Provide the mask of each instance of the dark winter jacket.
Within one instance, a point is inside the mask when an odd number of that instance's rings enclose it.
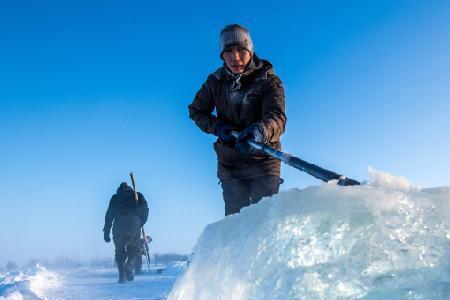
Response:
[[[280,137],[284,133],[286,121],[284,88],[278,76],[274,74],[272,66],[268,61],[258,59],[255,54],[253,59],[254,67],[240,76],[233,75],[226,67],[221,67],[215,72],[209,75],[206,81],[196,95],[193,101],[189,106],[189,115],[200,129],[207,133],[214,134],[218,122],[225,122],[233,126],[236,131],[241,131],[253,123],[257,123],[262,129],[265,143],[281,150]],[[258,154],[238,151],[233,144],[227,144],[218,139],[214,145],[218,160],[218,177],[222,180],[231,178],[240,179],[247,179],[267,175],[280,175],[280,162],[261,153]],[[212,114],[216,109],[216,115]]]
[[[109,203],[109,206],[105,216],[104,232],[109,233],[113,225],[113,235],[128,232],[139,232],[141,227],[146,223],[149,211],[147,202],[142,194],[138,192],[138,205],[135,200],[134,193],[131,187],[121,185],[118,189],[116,194],[113,195]]]

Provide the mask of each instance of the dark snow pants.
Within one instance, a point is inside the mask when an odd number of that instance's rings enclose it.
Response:
[[[139,252],[136,258],[135,269],[135,273],[137,274],[141,274],[142,272],[142,267],[143,261],[142,256],[145,255],[144,248],[144,243],[143,239],[140,239],[139,248]]]
[[[114,234],[113,238],[115,246],[115,258],[120,272],[120,268],[126,263],[134,268],[135,263],[138,255],[140,255],[140,231],[128,231],[124,232],[121,232]]]
[[[225,204],[225,216],[240,212],[241,208],[245,207],[258,202],[264,197],[269,197],[279,192],[280,178],[277,176],[270,176],[265,176],[249,179],[237,180],[239,179],[228,179],[221,182],[223,193],[223,197]]]

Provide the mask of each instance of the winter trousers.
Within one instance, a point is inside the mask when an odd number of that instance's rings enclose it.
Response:
[[[280,178],[277,176],[270,175],[249,179],[228,179],[221,182],[223,193],[223,197],[225,204],[225,216],[239,212],[242,208],[258,202],[264,197],[269,197],[279,192]]]
[[[119,277],[122,277],[123,275],[125,265],[129,266],[129,268],[134,270],[135,265],[138,255],[140,255],[140,231],[128,231],[126,232],[121,232],[114,234],[113,238],[115,246],[115,260],[116,260],[119,272]]]

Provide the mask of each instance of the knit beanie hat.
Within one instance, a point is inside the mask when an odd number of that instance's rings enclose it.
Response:
[[[237,24],[226,25],[221,31],[220,34],[220,56],[222,59],[223,52],[228,48],[234,46],[240,46],[244,48],[249,51],[253,58],[254,51],[254,47],[248,30],[242,26]]]

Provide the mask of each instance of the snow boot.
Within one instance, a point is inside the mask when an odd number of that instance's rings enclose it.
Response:
[[[125,274],[125,267],[123,262],[119,263],[118,261],[117,264],[119,275],[118,283],[126,283]]]
[[[132,281],[134,280],[135,272],[135,268],[133,263],[126,263],[124,267],[124,271],[125,277],[127,281]]]
[[[119,273],[119,276],[118,283],[122,284],[126,283],[126,280],[124,274],[120,275]]]

